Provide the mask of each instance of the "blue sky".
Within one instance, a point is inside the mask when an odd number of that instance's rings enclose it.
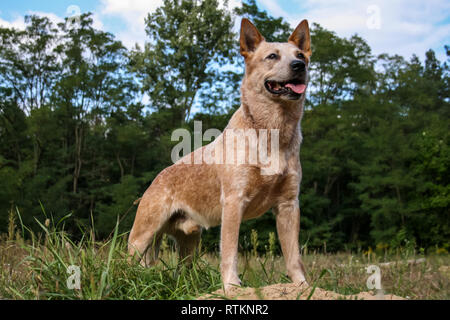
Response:
[[[425,51],[429,48],[433,48],[442,62],[446,57],[443,46],[446,44],[450,45],[450,0],[386,0],[356,1],[332,0],[257,0],[258,5],[272,15],[277,17],[281,16],[294,27],[304,18],[308,19],[310,23],[316,22],[328,29],[335,31],[338,35],[347,37],[357,33],[366,39],[375,54],[386,52],[392,54],[400,54],[408,58],[415,52],[423,59]],[[81,12],[93,12],[96,27],[113,33],[130,48],[136,43],[142,44],[146,39],[144,28],[144,18],[148,12],[153,12],[163,1],[161,0],[40,0],[2,0],[0,4],[0,25],[5,26],[23,27],[23,15],[34,13],[48,16],[55,22],[60,21],[63,17],[72,15],[71,8],[79,8]],[[240,4],[239,0],[229,0],[228,6],[232,7]],[[236,30],[240,22],[236,21]]]

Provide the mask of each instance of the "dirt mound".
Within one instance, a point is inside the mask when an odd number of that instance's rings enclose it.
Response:
[[[306,285],[301,285],[290,283],[286,284],[276,284],[260,288],[249,288],[235,287],[230,290],[227,296],[225,296],[223,290],[218,290],[209,295],[200,297],[199,300],[235,299],[240,300],[294,300],[298,299],[303,300],[309,299],[314,300],[338,300],[342,299],[349,300],[405,300],[404,298],[394,295],[374,294],[370,292],[363,292],[353,295],[344,295],[329,291],[324,290],[320,288],[315,288],[311,296],[313,288]]]

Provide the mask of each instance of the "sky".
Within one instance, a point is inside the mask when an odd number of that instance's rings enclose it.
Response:
[[[336,32],[338,36],[349,37],[356,33],[363,37],[371,47],[374,54],[386,53],[399,54],[408,59],[415,53],[423,60],[425,52],[430,48],[434,50],[441,61],[447,60],[444,45],[450,45],[450,0],[373,0],[369,1],[319,0],[257,0],[257,4],[271,15],[277,17],[282,17],[294,27],[303,19],[308,19],[309,23],[318,23],[327,29]],[[1,0],[0,5],[0,26],[22,28],[24,24],[23,17],[28,14],[36,14],[48,16],[52,21],[59,22],[65,17],[92,11],[95,27],[112,33],[128,47],[133,47],[135,43],[143,44],[146,40],[144,25],[144,18],[162,4],[162,0]],[[228,0],[228,8],[241,4],[239,0]],[[238,30],[239,22],[237,20],[234,27]]]

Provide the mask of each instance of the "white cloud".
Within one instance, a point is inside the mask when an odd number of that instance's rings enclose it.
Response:
[[[163,4],[163,0],[130,0],[126,1],[120,0],[100,0],[101,4],[99,9],[102,19],[106,19],[109,17],[119,17],[125,24],[126,29],[125,29],[116,33],[117,37],[129,48],[133,47],[136,42],[142,47],[147,39],[147,36],[145,32],[145,19],[149,13],[155,12],[157,8]],[[241,5],[241,0],[228,0],[227,6],[230,10],[235,7]],[[224,8],[225,0],[219,0],[220,4],[220,8]]]
[[[281,17],[286,18],[287,13],[281,7],[277,2],[278,1],[268,0],[259,0],[260,3],[262,3],[270,14],[271,15],[275,17]]]
[[[106,30],[113,32],[117,38],[123,42],[128,48],[132,48],[137,43],[142,46],[148,39],[145,30],[145,19],[149,13],[155,12],[157,8],[163,4],[163,0],[99,0],[99,4],[98,9],[92,14],[93,22],[93,27],[97,29],[103,30],[107,29],[105,25],[118,21],[125,26],[120,30]],[[12,21],[8,21],[0,19],[0,25],[6,27],[14,27],[22,29],[25,27],[23,16],[18,16]],[[37,14],[48,17],[54,23],[62,22],[64,19],[52,13],[46,12],[28,11],[27,14]],[[235,7],[241,5],[241,0],[227,0],[227,6],[230,10]],[[68,10],[64,15],[71,16],[74,12],[68,6]],[[220,4],[220,8],[224,8],[225,0],[219,0]],[[235,32],[238,30],[238,25],[236,25]]]
[[[7,21],[0,18],[0,26],[8,28],[14,27],[13,28],[24,30],[26,25],[24,20],[24,16],[18,15],[11,21]],[[51,22],[55,24],[55,25],[59,23],[64,22],[64,18],[60,17],[55,14],[50,12],[32,11],[27,11],[25,15],[36,15],[42,17],[47,17]],[[93,27],[96,29],[103,30],[104,26],[98,14],[94,13],[92,16],[93,22]],[[66,16],[70,16],[69,12]]]
[[[27,15],[36,15],[40,17],[47,17],[51,22],[55,24],[55,25],[59,23],[64,22],[64,19],[60,17],[53,13],[36,11],[29,11],[28,10]]]
[[[449,38],[450,28],[448,23],[441,23],[449,16],[450,4],[449,0],[430,0],[426,1],[418,0],[375,0],[368,2],[362,1],[326,0],[293,0],[293,8],[287,12],[274,1],[270,0],[259,0],[271,15],[284,17],[294,28],[302,19],[308,19],[310,23],[315,22],[330,30],[335,32],[340,36],[348,37],[357,33],[367,41],[376,55],[385,52],[392,54],[400,54],[408,58],[414,53],[422,57],[427,49],[432,48],[439,49],[438,55],[442,62],[446,57],[441,48]],[[375,18],[378,12],[380,20],[379,29],[373,27],[370,20]],[[375,12],[368,7],[375,7]]]
[[[0,18],[0,25],[1,27],[10,28],[15,28],[20,30],[24,30],[26,26],[24,16],[18,15],[16,15],[13,19],[12,21],[7,21]],[[36,15],[42,17],[47,17],[52,23],[56,24],[64,21],[64,20],[53,13],[34,11],[27,11],[25,15]]]
[[[106,19],[111,16],[120,18],[125,23],[126,29],[117,33],[117,37],[128,47],[133,47],[135,43],[139,43],[142,46],[146,39],[145,26],[145,19],[149,13],[154,12],[164,2],[161,0],[131,0],[127,1],[119,0],[101,0],[100,14],[102,19]]]
[[[22,16],[17,16],[11,21],[7,21],[0,18],[0,26],[4,28],[8,28],[25,29],[25,24],[24,20]]]
[[[450,25],[444,21],[449,18],[450,4],[449,0],[383,0],[361,1],[329,0],[290,0],[291,8],[282,7],[277,0],[258,0],[258,3],[272,15],[276,17],[282,17],[294,27],[303,19],[308,19],[311,23],[316,22],[328,29],[334,31],[340,36],[348,37],[357,33],[367,41],[376,55],[385,52],[392,54],[400,54],[408,58],[414,53],[423,58],[425,50],[432,48],[437,50],[438,58],[442,61],[447,58],[442,47],[449,43]],[[129,48],[133,47],[135,43],[143,44],[148,39],[145,30],[145,18],[148,13],[152,13],[162,4],[164,0],[99,0],[99,7],[93,15],[94,27],[98,29],[111,31]],[[8,21],[0,18],[0,25],[4,27],[14,27],[23,29],[25,25],[22,16],[14,16]],[[378,8],[380,16],[380,28],[369,28],[370,21],[374,16],[374,11],[367,10],[372,6]],[[52,22],[62,22],[61,18],[52,13],[44,12],[30,12],[26,14],[35,13],[49,17]],[[240,6],[241,0],[228,0],[228,9]],[[236,19],[234,29],[235,33],[239,31],[240,20]],[[119,23],[120,29],[116,26],[110,27],[115,22]],[[224,0],[219,0],[223,8]]]

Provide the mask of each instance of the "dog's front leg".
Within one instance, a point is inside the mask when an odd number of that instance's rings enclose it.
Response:
[[[236,197],[229,197],[224,201],[222,213],[221,236],[221,241],[220,245],[221,249],[221,272],[223,284],[226,293],[231,286],[240,286],[240,280],[238,276],[237,266],[238,254],[238,241],[240,224],[242,219],[243,211],[243,203]]]
[[[274,209],[276,216],[276,221],[277,231],[286,265],[288,275],[294,283],[302,283],[306,282],[305,275],[305,269],[301,258],[299,246],[300,216],[300,212],[298,200],[293,200],[280,203]]]

